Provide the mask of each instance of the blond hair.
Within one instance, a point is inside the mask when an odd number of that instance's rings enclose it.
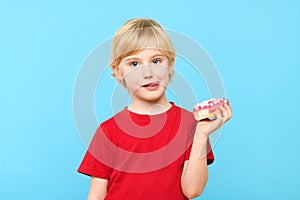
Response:
[[[135,54],[139,52],[148,47],[150,43],[154,43],[161,53],[166,56],[170,63],[174,63],[175,59],[175,49],[173,44],[170,38],[167,33],[158,22],[152,19],[139,18],[135,18],[128,21],[116,32],[112,41],[111,53],[110,58],[110,65],[113,69],[118,66],[123,58],[130,55]],[[170,80],[173,78],[174,72],[170,73]]]

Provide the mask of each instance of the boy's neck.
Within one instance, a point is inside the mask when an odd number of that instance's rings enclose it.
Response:
[[[132,99],[132,101],[130,105],[128,106],[128,110],[135,113],[139,114],[143,114],[152,115],[163,113],[170,109],[172,106],[172,104],[165,98],[164,98],[159,101],[155,102],[143,101],[135,99]]]

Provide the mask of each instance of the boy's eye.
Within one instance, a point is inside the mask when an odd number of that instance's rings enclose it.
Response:
[[[132,67],[136,67],[140,64],[136,61],[132,61],[134,62],[130,62],[129,65]]]
[[[152,61],[154,64],[159,64],[161,61],[161,59],[157,59],[157,58]]]

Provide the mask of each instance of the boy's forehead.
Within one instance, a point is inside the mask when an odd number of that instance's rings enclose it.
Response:
[[[164,55],[161,50],[162,49],[160,49],[156,47],[146,47],[137,51],[135,51],[131,54],[130,54],[124,58],[129,59],[133,57],[140,56],[147,56],[160,55]]]

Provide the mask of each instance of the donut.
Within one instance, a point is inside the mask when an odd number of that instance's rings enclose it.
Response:
[[[217,108],[219,107],[218,106],[226,104],[229,105],[229,103],[228,99],[224,98],[214,98],[212,99],[198,103],[194,106],[193,112],[194,116],[197,121],[200,121],[205,119],[212,120],[216,119],[216,115],[213,113],[216,111],[222,114],[221,110]]]

